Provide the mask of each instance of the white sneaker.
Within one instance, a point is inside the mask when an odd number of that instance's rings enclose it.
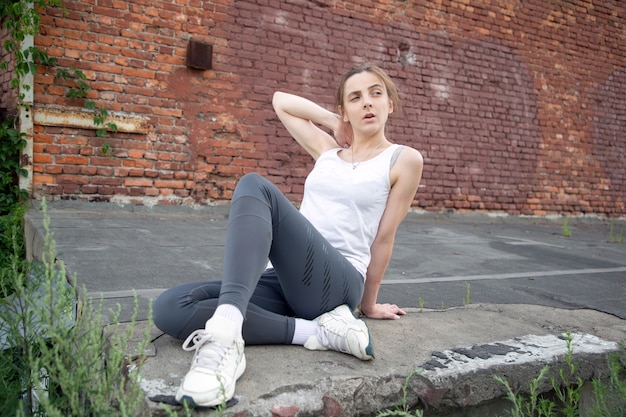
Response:
[[[238,337],[232,323],[221,317],[214,317],[207,321],[205,328],[197,330],[190,335],[183,344],[183,349],[187,351],[195,350],[191,368],[184,378],[176,394],[176,401],[181,402],[188,402],[196,406],[208,407],[215,406],[225,403],[234,396],[236,380],[245,372],[246,363],[244,353],[244,342],[242,338]]]
[[[347,305],[341,305],[333,310],[323,314],[316,319],[318,322],[318,330],[316,336],[310,336],[304,345],[304,347],[310,350],[333,350],[352,355],[362,360],[370,360],[374,357],[373,348],[369,331],[367,325],[363,320],[357,319]]]

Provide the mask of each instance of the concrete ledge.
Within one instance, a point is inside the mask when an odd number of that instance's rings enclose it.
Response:
[[[424,364],[425,371],[420,375],[445,392],[438,404],[431,401],[430,405],[437,407],[444,406],[455,408],[462,408],[474,406],[496,399],[504,395],[503,387],[493,379],[497,375],[507,380],[511,386],[522,392],[526,393],[531,380],[537,377],[543,367],[548,366],[551,370],[550,374],[557,376],[559,369],[568,370],[565,358],[567,354],[567,335],[528,335],[503,341],[458,348],[441,352],[433,352],[431,361]],[[606,368],[607,353],[619,351],[618,343],[604,340],[592,335],[574,333],[572,337],[571,347],[574,354],[573,358],[578,370],[576,376],[586,381],[593,379],[597,372]]]
[[[311,352],[295,346],[246,346],[248,368],[238,383],[235,396],[237,404],[227,409],[223,416],[373,416],[383,409],[392,409],[405,401],[411,405],[419,402],[429,408],[429,415],[452,415],[456,412],[485,404],[503,397],[505,387],[493,378],[497,375],[510,381],[511,386],[523,391],[547,364],[555,374],[564,367],[567,345],[563,332],[574,330],[573,341],[574,361],[579,368],[579,377],[590,381],[606,368],[608,354],[619,350],[626,339],[626,324],[620,319],[590,310],[564,310],[535,306],[517,305],[473,305],[468,307],[441,311],[411,311],[399,321],[387,322],[367,320],[375,340],[376,358],[370,362],[362,362],[355,358],[335,352]],[[181,342],[155,332],[154,347],[156,354],[144,364],[142,386],[146,394],[146,416],[167,416],[160,405],[149,400],[153,395],[173,395],[190,364],[191,354],[181,350]],[[404,400],[401,389],[409,377],[408,394]],[[201,410],[193,415],[210,416],[212,411]],[[562,318],[556,326],[552,320],[558,317]]]
[[[110,131],[112,129],[106,124],[113,123],[116,125],[117,131],[121,132],[145,134],[150,132],[152,128],[149,124],[148,117],[118,112],[110,112],[105,119],[103,124],[97,126],[94,122],[94,117],[96,113],[92,110],[80,108],[64,106],[43,106],[39,105],[33,107],[34,120],[36,124],[47,126],[72,127],[86,129],[105,129]]]

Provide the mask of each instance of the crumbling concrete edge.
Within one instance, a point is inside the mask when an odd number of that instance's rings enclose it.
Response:
[[[374,416],[382,410],[391,410],[403,404],[413,407],[419,403],[431,409],[441,410],[473,407],[494,400],[503,398],[506,394],[504,385],[494,378],[498,376],[506,380],[516,392],[526,393],[530,383],[546,365],[549,369],[548,378],[540,390],[549,391],[549,375],[558,376],[559,369],[567,369],[568,335],[558,335],[530,335],[503,341],[457,348],[432,353],[431,359],[406,375],[391,374],[382,376],[326,377],[308,384],[286,385],[255,400],[236,395],[239,403],[219,414],[224,417],[267,417],[284,416],[297,417],[320,416]],[[589,334],[574,333],[569,335],[571,343],[571,360],[577,368],[575,377],[587,381],[594,379],[607,367],[608,355],[621,349],[618,343],[604,340]],[[169,415],[159,406],[151,402],[147,415],[154,417]],[[200,416],[214,415],[211,411],[204,410],[193,414]]]
[[[610,354],[621,349],[618,343],[605,340],[593,335],[581,333],[571,333],[558,335],[528,335],[504,341],[478,345],[467,348],[457,348],[440,352],[433,352],[432,359],[424,364],[424,371],[421,375],[430,381],[440,393],[436,401],[429,404],[436,408],[450,408],[455,409],[475,406],[506,396],[505,386],[496,377],[506,380],[515,392],[528,393],[530,382],[538,377],[543,367],[548,367],[546,378],[539,387],[540,393],[551,390],[550,376],[559,381],[558,374],[561,369],[565,370],[567,376],[569,368],[567,361],[569,339],[571,352],[571,362],[576,368],[576,374],[571,376],[572,382],[579,378],[587,382],[599,376],[607,367],[607,361]]]
[[[222,413],[223,417],[326,416],[367,416],[402,404],[413,405],[418,403],[434,409],[471,407],[505,396],[505,387],[493,377],[499,376],[507,380],[512,387],[520,392],[527,390],[531,380],[537,377],[543,367],[549,366],[551,375],[557,375],[559,370],[567,366],[567,335],[529,335],[520,338],[432,353],[432,358],[408,375],[388,375],[375,377],[327,378],[308,385],[286,386],[252,401],[242,398],[238,404]],[[592,335],[571,333],[572,362],[577,366],[577,376],[588,382],[598,375],[599,370],[605,369],[608,355],[621,349],[617,343],[604,340]],[[405,394],[402,390],[403,385],[407,388]]]

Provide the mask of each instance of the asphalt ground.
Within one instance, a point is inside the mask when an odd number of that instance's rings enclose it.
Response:
[[[364,415],[383,406],[388,396],[381,395],[382,386],[396,391],[405,376],[461,348],[484,350],[479,346],[512,346],[529,338],[525,348],[511,347],[514,352],[528,351],[544,346],[531,356],[539,368],[552,359],[550,342],[538,342],[532,338],[555,336],[557,345],[566,331],[580,332],[581,352],[589,346],[599,348],[598,352],[621,348],[626,341],[626,219],[570,218],[567,222],[568,233],[564,233],[564,218],[515,217],[502,215],[409,213],[398,230],[394,252],[378,301],[396,303],[410,313],[396,322],[367,320],[378,352],[375,361],[365,363],[335,352],[312,352],[290,346],[247,347],[248,367],[237,387],[235,413],[245,410],[253,415],[277,415],[275,407],[296,407],[305,415]],[[122,306],[121,322],[131,317],[136,298],[139,302],[139,321],[148,318],[150,301],[165,289],[179,283],[220,278],[228,206],[186,207],[150,207],[62,201],[48,204],[47,214],[59,258],[92,298],[103,298],[106,307]],[[452,367],[453,360],[426,372],[423,381],[433,403],[462,408],[494,398],[493,378],[486,378],[483,386],[475,386],[477,368],[494,369],[494,365],[463,358],[461,367]],[[144,366],[147,395],[172,394],[190,365],[191,353],[180,350],[180,342],[153,330],[153,356]],[[41,253],[44,233],[42,207],[34,206],[26,216],[27,254],[37,257]],[[506,372],[523,385],[531,376],[528,365],[514,367],[517,359],[505,356],[501,358],[512,370]],[[343,407],[343,414],[328,413],[326,400],[329,395]],[[158,415],[158,406],[147,400],[148,415]],[[356,392],[369,394],[364,402],[355,401]],[[349,381],[357,380],[364,384],[354,389]],[[443,393],[433,400],[431,393]],[[378,387],[371,392],[362,387]],[[369,408],[362,404],[374,402]]]
[[[440,309],[461,306],[468,303],[533,304],[561,308],[588,308],[626,318],[626,221],[614,220],[611,233],[611,221],[593,218],[568,220],[569,237],[564,236],[562,218],[515,217],[477,214],[438,215],[425,213],[409,213],[397,232],[394,252],[380,292],[380,302],[396,303],[401,306]],[[205,207],[197,209],[178,207],[152,208],[99,203],[56,202],[49,205],[50,229],[56,242],[57,255],[90,295],[126,305],[137,294],[143,303],[163,290],[179,283],[216,279],[220,279],[223,267],[222,254],[228,206]],[[39,238],[43,234],[41,209],[33,208],[27,215]],[[31,234],[30,248],[37,246],[35,234]]]

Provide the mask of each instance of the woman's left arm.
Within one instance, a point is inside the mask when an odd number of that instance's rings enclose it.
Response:
[[[369,318],[388,319],[396,319],[406,313],[394,304],[377,304],[377,299],[380,286],[392,254],[396,232],[399,225],[405,218],[417,191],[421,178],[423,166],[423,159],[421,154],[413,148],[405,147],[392,169],[390,174],[391,188],[386,207],[380,222],[376,237],[371,247],[371,258],[366,277],[364,293],[362,299],[360,309],[363,314]]]

